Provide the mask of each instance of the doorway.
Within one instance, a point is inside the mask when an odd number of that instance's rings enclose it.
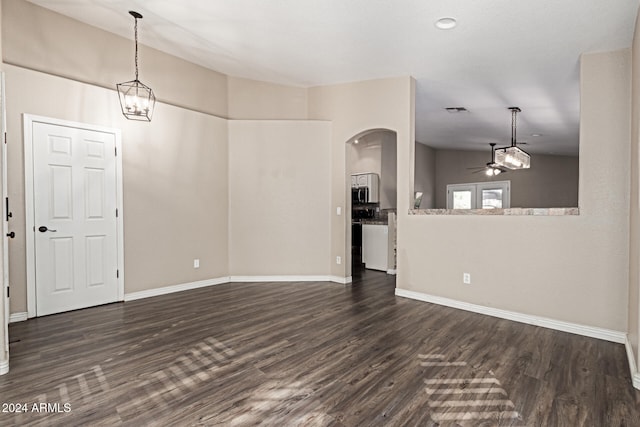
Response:
[[[28,317],[35,317],[124,300],[122,195],[122,163],[120,153],[120,130],[29,115],[24,115],[25,177]]]
[[[346,156],[348,216],[346,252],[349,256],[347,274],[355,279],[363,274],[365,269],[381,271],[391,274],[395,274],[395,219],[397,211],[397,136],[395,132],[384,129],[372,129],[361,133],[348,140],[346,146]]]

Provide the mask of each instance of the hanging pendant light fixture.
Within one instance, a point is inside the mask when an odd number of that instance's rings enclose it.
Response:
[[[509,109],[512,113],[512,131],[511,146],[500,148],[495,150],[495,164],[514,170],[530,168],[530,155],[523,150],[516,146],[516,117],[518,112],[521,112],[521,109],[517,107],[510,107]]]
[[[143,16],[139,13],[131,10],[129,14],[133,16],[135,21],[134,27],[135,41],[135,79],[130,81],[117,84],[117,90],[123,115],[128,119],[132,120],[151,121],[152,116],[155,104],[155,96],[151,88],[150,88],[138,80],[138,42],[137,27],[138,19],[142,19]]]

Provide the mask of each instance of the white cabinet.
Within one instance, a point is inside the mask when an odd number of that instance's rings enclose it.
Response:
[[[368,224],[363,224],[362,229],[362,261],[367,269],[381,270],[386,272],[388,269],[388,225]]]
[[[359,187],[367,187],[370,181],[370,175],[373,175],[371,174],[358,174],[360,175],[356,175],[356,185]]]

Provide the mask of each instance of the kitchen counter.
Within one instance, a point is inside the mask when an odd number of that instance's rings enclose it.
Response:
[[[366,219],[361,219],[353,220],[353,223],[367,224],[374,225],[388,225],[388,219],[386,218],[368,218]]]

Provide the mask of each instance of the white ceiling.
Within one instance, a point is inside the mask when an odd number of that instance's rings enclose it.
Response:
[[[136,10],[145,16],[139,23],[139,42],[229,75],[305,87],[396,76],[412,75],[417,79],[416,122],[416,140],[435,147],[488,149],[488,142],[509,143],[511,135],[509,106],[519,106],[523,111],[518,117],[518,141],[529,142],[525,149],[531,152],[577,155],[579,115],[579,55],[584,52],[606,51],[630,47],[639,0],[291,0],[30,0],[34,3],[87,23],[133,39],[133,20],[127,11]],[[455,17],[459,24],[454,30],[444,31],[435,28],[434,21],[445,16]],[[443,108],[465,106],[470,112],[453,114]],[[144,73],[144,57],[140,69]]]

